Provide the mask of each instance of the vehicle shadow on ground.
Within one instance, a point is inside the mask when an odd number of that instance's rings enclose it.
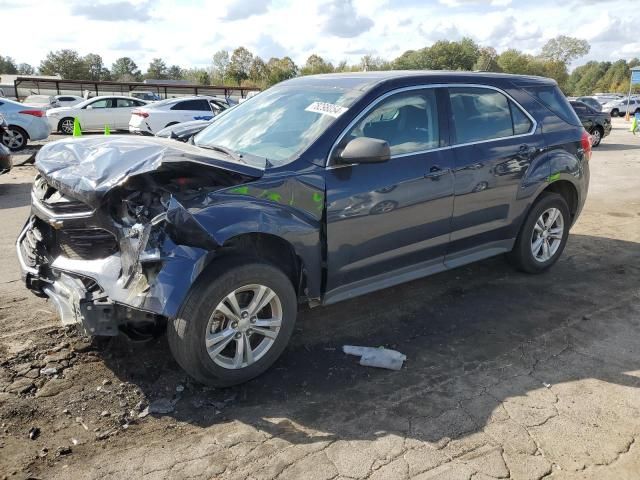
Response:
[[[504,399],[529,395],[533,390],[545,390],[543,383],[554,385],[591,378],[618,385],[640,387],[640,378],[623,373],[640,369],[640,347],[636,341],[639,313],[621,314],[615,322],[607,312],[637,292],[640,255],[640,244],[592,236],[572,235],[562,260],[547,274],[532,276],[514,271],[502,258],[496,258],[328,307],[302,312],[290,348],[268,372],[249,383],[229,389],[211,389],[189,381],[172,359],[164,337],[148,344],[133,344],[121,339],[110,342],[100,352],[108,367],[122,380],[137,385],[150,400],[167,397],[177,399],[175,410],[167,415],[179,421],[202,427],[235,420],[293,443],[308,443],[330,439],[371,440],[390,432],[431,442],[460,438],[482,430]],[[398,372],[363,367],[340,351],[343,344],[387,346],[407,354],[406,367]],[[600,359],[571,352],[580,346],[597,356],[601,345],[620,333],[627,343],[604,349]],[[176,385],[186,386],[182,393],[176,393]],[[529,376],[534,365],[539,367]]]
[[[23,207],[29,205],[31,201],[30,197],[30,193],[32,186],[32,182],[24,182],[20,183],[16,183],[6,184],[0,183],[0,210]]]
[[[606,143],[606,140],[602,140],[604,141],[594,148],[594,152],[596,153],[600,151],[613,152],[617,151],[636,150],[640,147],[640,145],[622,144],[616,144]]]

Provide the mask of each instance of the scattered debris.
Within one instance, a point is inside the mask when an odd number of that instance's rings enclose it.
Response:
[[[76,417],[75,419],[76,423],[79,423],[84,429],[88,431],[89,430],[88,426],[84,423],[82,418],[80,417]]]
[[[186,388],[182,385],[177,385],[176,388],[176,392],[183,392],[185,389]]]
[[[343,353],[360,357],[360,365],[395,370],[400,370],[407,356],[397,351],[379,347],[381,348],[368,347],[345,345],[343,348]]]
[[[71,447],[67,445],[68,446],[61,446],[57,448],[56,453],[56,457],[68,455],[72,453],[72,451]]]
[[[47,367],[40,370],[40,374],[47,375],[53,375],[57,373],[58,373],[58,369],[54,367]]]
[[[101,412],[101,417],[106,417],[110,416],[110,412],[105,410]]]
[[[29,438],[29,439],[34,440],[40,435],[40,428],[36,426],[32,427],[31,427],[28,434]]]
[[[551,384],[544,382],[543,383],[544,387],[548,388],[547,389],[551,388]]]
[[[40,450],[40,451],[38,455],[41,458],[43,458],[47,456],[48,454],[48,448],[44,447]]]
[[[109,385],[112,383],[111,380],[107,379],[104,379],[102,382],[103,387],[104,386]]]

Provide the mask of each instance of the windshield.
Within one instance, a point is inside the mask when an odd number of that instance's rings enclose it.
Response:
[[[268,159],[270,164],[277,167],[292,161],[315,140],[339,116],[347,110],[363,92],[331,87],[281,85],[273,87],[221,114],[213,124],[194,137],[194,143],[201,147],[221,146],[240,154],[246,154]]]

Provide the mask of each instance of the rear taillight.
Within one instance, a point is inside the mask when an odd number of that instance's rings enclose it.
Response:
[[[136,115],[141,117],[144,118],[146,118],[150,115],[146,112],[140,111],[134,110],[133,112],[132,110],[132,115]]]
[[[584,155],[587,160],[590,160],[592,151],[592,142],[591,135],[585,130],[583,130],[581,140],[581,146],[584,152]]]
[[[45,116],[45,112],[41,110],[24,110],[17,112],[21,114],[31,115],[36,117],[40,117],[40,118]]]

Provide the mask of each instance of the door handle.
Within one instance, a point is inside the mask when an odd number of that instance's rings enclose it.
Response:
[[[433,179],[437,179],[442,176],[448,174],[450,171],[450,169],[443,169],[440,167],[436,165],[435,165],[430,168],[429,173],[425,174],[424,177],[426,178]]]

